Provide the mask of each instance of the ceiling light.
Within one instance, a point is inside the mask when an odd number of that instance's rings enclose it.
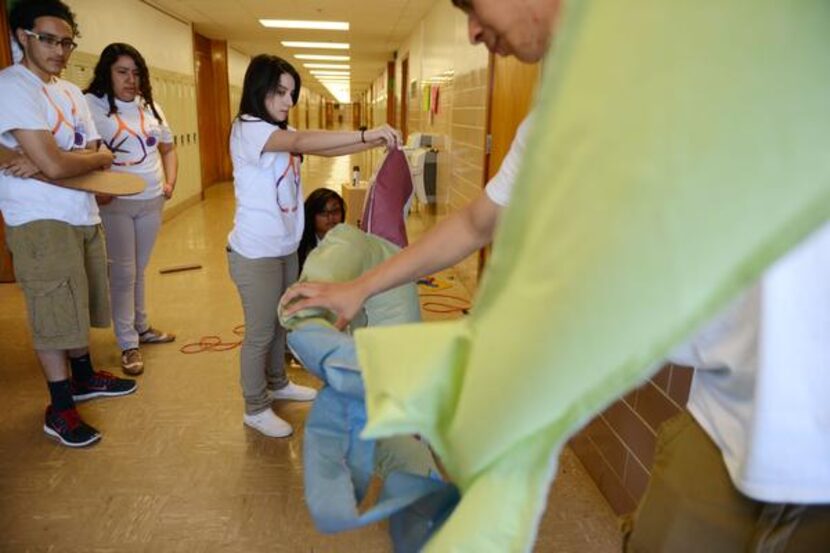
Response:
[[[349,22],[325,21],[291,20],[267,19],[259,19],[260,23],[264,26],[270,28],[301,29],[328,30],[349,31]]]
[[[307,54],[295,54],[294,57],[301,60],[326,61],[350,61],[350,56],[340,55],[329,55]]]
[[[293,48],[306,48],[329,49],[334,49],[345,50],[350,48],[349,43],[325,42],[290,41],[282,41],[281,44],[286,47]]]
[[[350,69],[350,65],[346,64],[339,64],[317,63],[303,63],[304,67],[311,69]]]
[[[321,70],[311,70],[310,73],[316,76],[350,76],[350,72],[348,71]]]
[[[325,88],[330,92],[339,103],[343,104],[347,104],[351,102],[350,91],[349,87],[345,87],[337,85],[332,85],[324,84]]]

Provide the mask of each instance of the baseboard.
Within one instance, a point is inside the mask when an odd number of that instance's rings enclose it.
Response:
[[[203,194],[201,192],[195,194],[183,201],[182,201],[174,206],[164,210],[162,216],[163,222],[166,222],[180,214],[187,209],[201,202],[203,198]]]

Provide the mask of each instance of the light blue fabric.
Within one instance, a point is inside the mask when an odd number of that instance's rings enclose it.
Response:
[[[363,440],[359,438],[366,422],[363,381],[357,364],[353,338],[318,320],[302,322],[289,336],[289,346],[304,366],[326,384],[319,393],[306,422],[304,444],[304,470],[306,502],[317,528],[324,532],[339,532],[390,518],[390,532],[396,552],[418,551],[449,515],[460,497],[455,487],[437,478],[430,458],[423,455],[427,446],[422,446],[420,456],[417,447],[391,443],[380,449],[374,440]],[[386,474],[378,502],[371,508],[361,514],[358,506],[365,497],[373,474],[377,474],[378,456],[391,470]]]

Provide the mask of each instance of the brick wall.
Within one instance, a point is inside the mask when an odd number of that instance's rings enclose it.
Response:
[[[647,383],[615,403],[593,420],[578,434],[572,438],[570,445],[616,513],[621,515],[633,511],[646,488],[653,461],[656,432],[661,423],[680,411],[685,406],[691,382],[692,369],[671,364],[665,366]]]

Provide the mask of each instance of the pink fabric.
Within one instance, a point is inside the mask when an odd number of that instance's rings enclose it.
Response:
[[[401,247],[405,247],[408,243],[404,218],[404,208],[413,192],[413,186],[409,166],[402,150],[394,149],[388,152],[368,192],[361,223],[361,229],[368,233],[377,235]]]

